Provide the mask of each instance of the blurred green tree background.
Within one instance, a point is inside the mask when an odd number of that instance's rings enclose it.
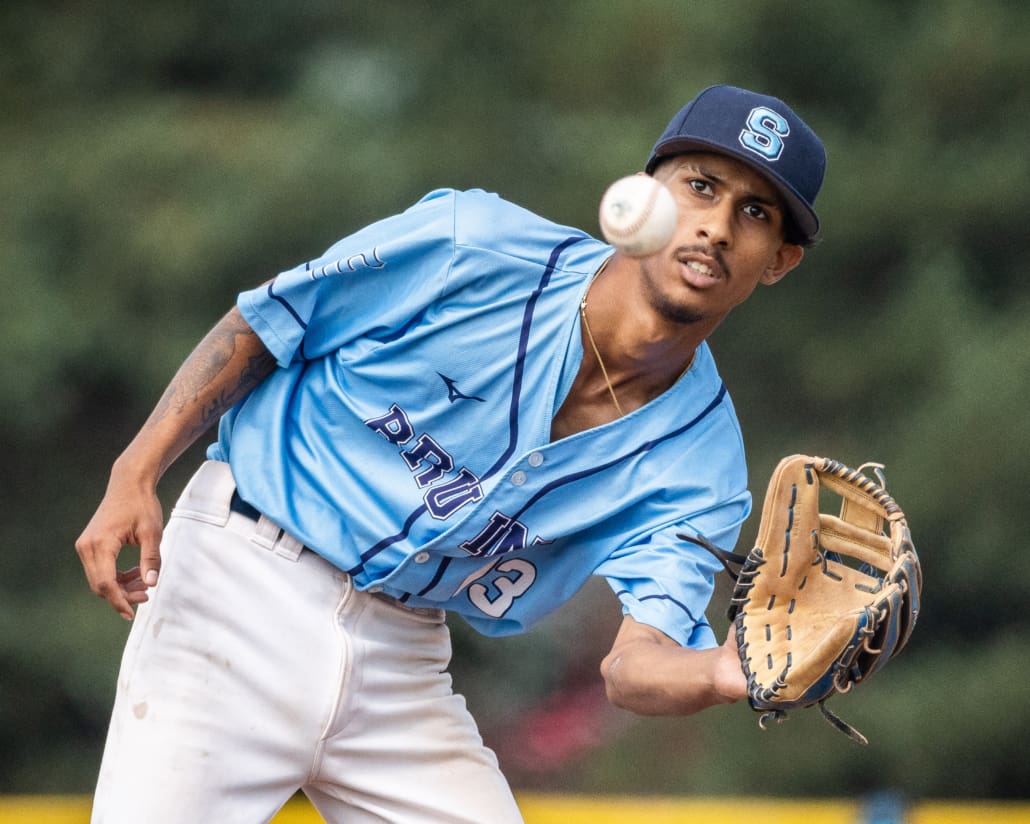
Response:
[[[243,289],[316,254],[365,222],[398,211],[435,186],[485,187],[559,221],[596,231],[596,202],[611,179],[638,170],[672,113],[704,86],[721,81],[768,91],[787,100],[824,136],[831,162],[819,204],[826,238],[787,281],[738,309],[712,339],[748,440],[756,499],[780,455],[801,452],[886,462],[891,489],[906,509],[926,571],[925,611],[909,649],[882,675],[833,706],[873,741],[859,749],[807,712],[762,734],[753,713],[739,705],[684,719],[638,719],[598,704],[596,666],[619,616],[605,586],[594,587],[527,636],[492,643],[455,624],[455,678],[519,787],[581,791],[712,794],[750,793],[837,796],[892,789],[912,797],[1027,797],[1030,661],[1027,608],[1030,555],[1019,554],[1030,528],[1026,458],[1030,450],[1030,286],[1026,277],[1030,108],[1030,6],[1010,0],[868,0],[858,3],[721,0],[507,0],[347,3],[324,0],[97,0],[10,0],[0,8],[0,339],[5,357],[0,399],[6,472],[0,476],[0,792],[89,792],[95,777],[126,625],[88,591],[72,546],[103,492],[109,466],[148,413],[177,364]],[[168,506],[202,454],[201,444],[172,470],[162,488]]]

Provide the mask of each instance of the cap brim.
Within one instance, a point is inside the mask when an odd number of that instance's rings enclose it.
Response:
[[[658,144],[655,148],[645,170],[650,175],[660,160],[676,155],[699,150],[728,155],[744,163],[770,181],[783,199],[790,216],[807,240],[817,239],[820,227],[818,216],[803,198],[784,180],[773,172],[768,165],[764,165],[752,159],[745,151],[735,152],[730,150],[724,145],[695,138],[678,137]]]

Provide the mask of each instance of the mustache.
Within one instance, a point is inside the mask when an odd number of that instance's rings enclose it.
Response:
[[[701,244],[678,246],[674,254],[677,259],[687,254],[694,253],[700,254],[708,257],[716,261],[723,273],[728,277],[730,272],[723,255],[719,249]]]

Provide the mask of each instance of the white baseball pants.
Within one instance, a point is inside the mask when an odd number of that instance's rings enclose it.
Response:
[[[453,693],[449,674],[450,639],[441,611],[412,608],[356,590],[348,577],[262,517],[256,522],[228,508],[235,485],[227,464],[206,461],[182,494],[165,531],[161,580],[135,618],[122,661],[112,719],[94,801],[92,824],[236,824],[266,822],[300,788],[329,823],[505,824],[523,821],[493,753],[485,748],[462,697]]]

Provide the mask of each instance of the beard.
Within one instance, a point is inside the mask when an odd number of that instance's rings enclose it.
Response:
[[[641,261],[642,281],[649,301],[652,307],[663,319],[677,324],[690,325],[696,324],[706,319],[706,314],[694,308],[675,301],[665,292],[658,287],[658,280],[649,261]]]
[[[703,311],[674,300],[672,296],[661,288],[661,278],[652,265],[650,260],[641,260],[641,270],[645,290],[652,306],[663,318],[671,322],[688,325],[699,323],[708,319],[709,315]],[[725,274],[729,276],[729,269],[720,250],[701,245],[680,246],[675,252],[674,258],[690,252],[699,252],[715,259]]]

